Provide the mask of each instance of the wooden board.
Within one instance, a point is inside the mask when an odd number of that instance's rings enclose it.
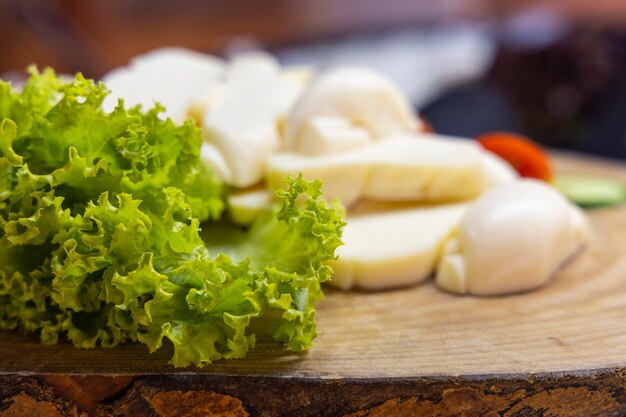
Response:
[[[142,345],[127,345],[112,349],[79,350],[68,344],[44,346],[35,338],[8,332],[0,332],[0,417],[29,413],[33,415],[157,415],[326,415],[383,416],[387,415],[550,416],[624,415],[626,409],[626,206],[588,211],[595,235],[585,253],[565,268],[548,286],[534,292],[504,297],[460,297],[438,291],[431,282],[406,289],[375,293],[343,293],[329,289],[317,312],[320,335],[313,350],[299,356],[270,344],[261,344],[243,360],[221,361],[202,369],[175,370],[166,363],[172,352],[165,349],[150,356]],[[562,154],[555,158],[559,172],[594,173],[626,181],[626,165]]]

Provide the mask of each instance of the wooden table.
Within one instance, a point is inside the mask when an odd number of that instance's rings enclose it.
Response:
[[[112,349],[79,350],[68,344],[42,346],[36,338],[9,332],[0,333],[0,416],[121,415],[144,416],[436,416],[617,416],[626,414],[626,206],[589,211],[595,234],[586,252],[563,270],[548,286],[533,292],[513,296],[488,298],[460,297],[437,291],[431,282],[407,289],[376,293],[342,293],[328,289],[326,299],[318,306],[320,335],[313,349],[301,356],[262,342],[245,360],[221,361],[202,369],[175,369],[166,364],[171,352],[166,349],[150,356],[142,345],[127,345]],[[555,158],[559,172],[593,173],[617,178],[626,183],[626,166],[562,154]]]

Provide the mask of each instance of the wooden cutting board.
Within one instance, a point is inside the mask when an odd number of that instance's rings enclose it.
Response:
[[[461,297],[438,291],[431,282],[406,289],[375,293],[343,293],[329,289],[317,312],[320,335],[313,350],[299,356],[272,344],[260,344],[244,360],[222,361],[201,369],[174,369],[166,363],[172,351],[165,349],[150,356],[142,345],[127,345],[112,349],[80,350],[69,344],[42,346],[36,338],[0,331],[0,416],[121,415],[146,416],[258,416],[569,416],[624,415],[626,411],[626,206],[588,211],[595,235],[585,253],[567,266],[548,286],[530,293],[495,298]],[[626,182],[626,166],[595,159],[563,155],[555,156],[558,172],[602,174]]]

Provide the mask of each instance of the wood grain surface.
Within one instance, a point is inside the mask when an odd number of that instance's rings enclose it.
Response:
[[[318,310],[319,335],[314,348],[305,354],[295,354],[268,343],[260,343],[244,360],[220,361],[204,368],[174,369],[166,363],[171,353],[167,348],[150,356],[142,345],[126,345],[111,349],[80,350],[67,343],[51,346],[40,345],[37,338],[9,332],[0,332],[0,417],[18,415],[27,408],[32,415],[78,415],[329,415],[378,416],[412,415],[517,416],[560,416],[625,415],[626,409],[626,206],[587,211],[595,233],[585,252],[568,265],[546,286],[536,291],[505,297],[464,297],[440,292],[429,282],[410,288],[376,293],[328,291]],[[560,154],[555,157],[558,172],[589,173],[615,178],[626,183],[626,166],[599,160]]]

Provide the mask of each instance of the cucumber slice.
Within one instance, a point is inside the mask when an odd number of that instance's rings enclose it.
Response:
[[[554,180],[554,184],[568,199],[582,207],[595,207],[616,205],[626,201],[626,187],[618,181],[602,177],[579,175],[557,175]]]

